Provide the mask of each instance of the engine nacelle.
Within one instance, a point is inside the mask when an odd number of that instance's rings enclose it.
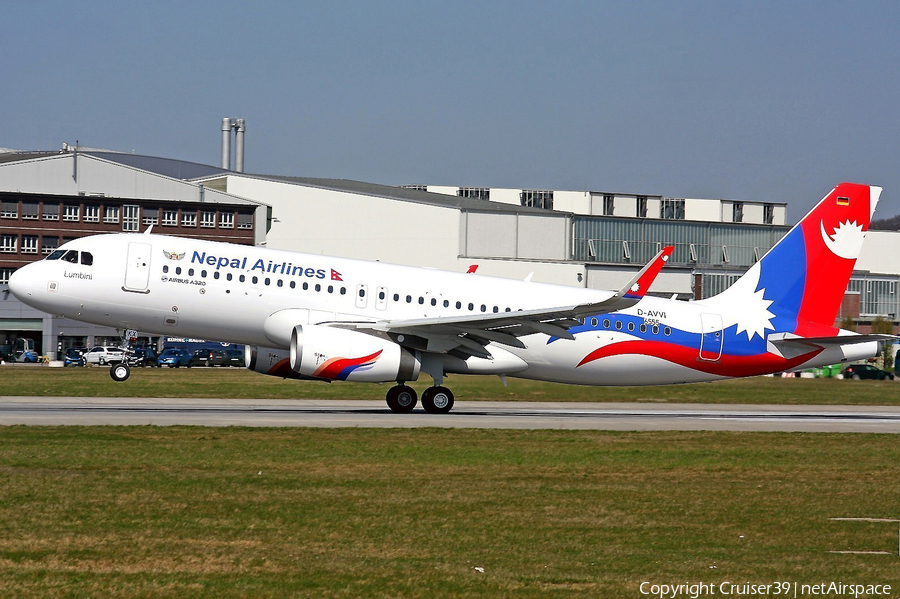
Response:
[[[244,355],[245,365],[248,370],[265,375],[276,376],[284,378],[300,379],[309,377],[304,377],[290,368],[290,351],[288,350],[260,347],[246,345],[244,351]]]
[[[421,368],[420,354],[404,348],[390,340],[350,330],[316,325],[296,325],[292,332],[290,350],[290,367],[302,376],[328,380],[342,380],[368,382],[415,381]]]

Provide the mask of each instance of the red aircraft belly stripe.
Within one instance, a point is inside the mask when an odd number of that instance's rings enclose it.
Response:
[[[643,355],[657,357],[690,369],[711,374],[734,377],[741,377],[772,373],[790,369],[809,360],[822,351],[822,349],[816,349],[806,354],[789,359],[785,359],[773,354],[768,353],[749,356],[732,356],[724,354],[716,362],[700,360],[697,349],[667,343],[650,341],[625,341],[604,346],[595,350],[583,358],[576,367],[607,357],[618,355]]]

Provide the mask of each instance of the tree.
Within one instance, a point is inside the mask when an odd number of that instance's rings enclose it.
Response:
[[[894,335],[893,327],[893,323],[889,320],[881,316],[879,316],[872,320],[872,333]],[[886,341],[882,343],[882,352],[883,368],[890,371],[894,365],[894,358],[893,347],[894,345],[892,341]]]

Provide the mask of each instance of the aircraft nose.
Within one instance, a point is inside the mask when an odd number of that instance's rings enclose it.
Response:
[[[22,267],[12,273],[8,282],[9,289],[14,296],[18,299],[23,300],[27,295],[31,295],[32,289],[32,280],[25,271],[28,267]]]

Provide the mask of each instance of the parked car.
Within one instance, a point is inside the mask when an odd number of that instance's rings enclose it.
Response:
[[[219,366],[223,365],[225,358],[224,352],[220,350],[208,349],[196,349],[191,358],[190,362],[192,366]]]
[[[96,346],[89,350],[84,356],[86,363],[102,365],[114,363],[121,363],[124,359],[124,351],[120,348],[109,346]]]
[[[234,349],[224,351],[224,357],[223,366],[230,366],[243,367],[245,366],[244,355],[243,351]]]
[[[855,379],[894,380],[894,375],[888,372],[867,364],[854,364],[846,367],[842,372],[844,379]]]
[[[138,366],[143,367],[148,366],[155,367],[159,367],[158,358],[157,354],[152,349],[146,348],[136,348],[128,358],[128,364],[131,366]]]
[[[177,367],[184,366],[191,367],[191,354],[183,349],[171,348],[169,349],[165,349],[159,356],[157,362],[159,366]]]
[[[86,362],[84,355],[84,348],[68,348],[65,352],[63,358],[64,366],[85,366]]]

